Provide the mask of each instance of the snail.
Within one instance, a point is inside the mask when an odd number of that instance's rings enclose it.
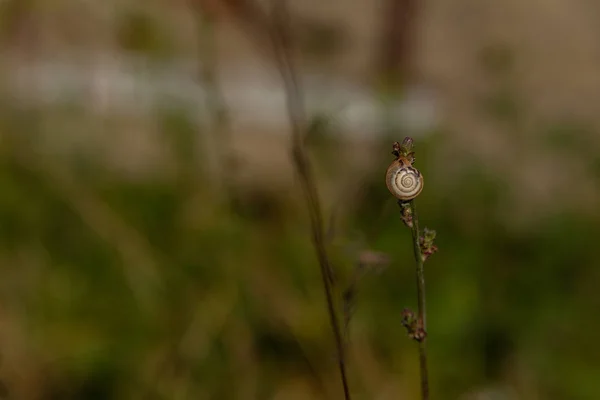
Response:
[[[417,197],[423,189],[423,177],[419,171],[413,167],[414,158],[410,153],[408,156],[398,155],[396,160],[391,163],[387,170],[386,177],[386,184],[390,192],[397,198],[402,201],[409,201]]]

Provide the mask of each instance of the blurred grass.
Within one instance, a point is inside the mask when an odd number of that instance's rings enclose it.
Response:
[[[257,186],[253,192],[232,190],[227,204],[215,201],[201,172],[189,173],[199,155],[178,139],[170,144],[175,155],[167,176],[126,177],[88,158],[84,169],[80,159],[42,152],[36,144],[46,126],[30,122],[42,114],[12,111],[2,118],[2,160],[0,167],[0,238],[3,275],[2,296],[4,323],[22,327],[22,354],[14,350],[3,358],[4,381],[16,397],[25,381],[38,389],[36,398],[168,398],[288,398],[292,387],[299,398],[316,398],[336,390],[334,362],[303,206],[272,188]],[[448,192],[429,185],[420,200],[423,223],[438,230],[440,250],[427,267],[433,393],[442,398],[456,398],[478,386],[509,384],[524,398],[590,399],[600,395],[594,381],[600,349],[595,339],[597,300],[594,283],[599,279],[595,248],[600,229],[596,216],[559,211],[529,226],[514,229],[501,210],[510,203],[505,190],[507,183],[474,164],[465,169]],[[397,395],[414,396],[418,391],[414,349],[405,337],[398,313],[413,301],[414,290],[409,233],[403,229],[376,170],[363,184],[363,195],[348,202],[351,212],[346,213],[333,250],[344,278],[349,272],[355,256],[344,247],[352,232],[363,232],[367,247],[388,253],[394,262],[385,272],[363,279],[358,308],[352,324],[351,371],[354,390],[368,398]],[[426,177],[441,173],[428,158],[437,144],[436,136],[419,141],[419,165]],[[192,133],[179,117],[158,117],[158,129],[182,140]],[[147,275],[146,259],[156,266],[156,282]],[[59,170],[71,177],[71,185],[53,175]],[[334,145],[321,148],[319,157],[329,157]],[[1,346],[7,351],[14,339],[5,335]],[[138,289],[148,294],[148,305],[135,294]],[[27,365],[18,363],[21,357],[28,357]]]
[[[210,133],[198,130],[191,115],[172,104],[144,120],[92,115],[80,105],[22,108],[9,97],[4,97],[0,109],[0,378],[14,399],[267,399],[333,398],[339,392],[332,345],[305,211],[293,182],[266,181],[244,171],[253,163],[233,151],[228,162],[233,175],[224,197],[215,193],[206,159],[212,150],[197,138]],[[515,92],[510,73],[515,59],[509,49],[496,45],[483,49],[480,60],[494,84],[473,106],[494,124],[508,123],[504,138],[516,152],[506,152],[489,162],[452,145],[452,132],[439,130],[417,140],[418,167],[428,180],[418,203],[423,225],[437,229],[439,251],[427,265],[432,397],[453,400],[477,390],[510,388],[522,399],[597,399],[600,352],[597,285],[600,275],[596,244],[600,236],[599,212],[579,207],[580,194],[564,189],[533,217],[526,212],[529,192],[516,196],[514,178],[543,151],[554,160],[557,171],[582,161],[589,176],[573,176],[598,191],[600,168],[591,125],[570,118],[536,122],[533,135],[521,123],[529,111]],[[307,143],[318,165],[328,216],[335,212],[335,237],[330,246],[341,279],[349,277],[359,251],[371,249],[389,254],[393,262],[385,271],[363,278],[351,329],[349,374],[356,399],[417,398],[418,388],[416,352],[400,323],[400,311],[415,300],[410,232],[403,228],[382,178],[390,158],[388,137],[371,143],[346,144],[324,117],[315,118]],[[148,12],[129,11],[116,24],[115,39],[119,48],[159,59],[172,57],[177,39]],[[132,174],[124,165],[135,164],[140,148],[127,148],[132,130],[144,131],[162,151],[141,174]],[[22,2],[4,1],[0,12],[8,43],[37,1]],[[316,43],[312,36],[305,38],[316,53],[328,51],[333,42]],[[280,160],[271,146],[254,159]],[[274,177],[290,172],[274,161],[268,166]],[[369,152],[376,159],[365,167],[354,160]],[[75,151],[63,144],[76,137]]]

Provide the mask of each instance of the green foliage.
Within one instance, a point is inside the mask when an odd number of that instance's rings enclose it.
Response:
[[[58,398],[132,398],[150,392],[152,398],[169,398],[172,393],[208,394],[216,398],[235,398],[243,390],[253,390],[257,398],[270,398],[293,382],[318,395],[336,370],[322,297],[320,279],[303,207],[269,187],[230,190],[227,202],[219,203],[205,187],[203,173],[178,175],[133,179],[108,172],[90,161],[86,168],[98,168],[84,176],[75,174],[77,185],[105,205],[129,234],[112,237],[100,234],[94,220],[82,215],[73,198],[54,182],[48,169],[31,167],[12,155],[17,150],[26,152],[34,141],[3,141],[0,168],[0,255],[4,281],[0,295],[26,333],[23,339],[33,353],[32,362],[43,367],[46,359],[55,360],[43,391]],[[542,398],[586,399],[599,397],[595,363],[600,355],[595,333],[599,327],[592,317],[600,305],[594,284],[600,277],[595,246],[600,230],[595,216],[558,212],[529,227],[511,228],[500,211],[506,202],[506,183],[473,161],[448,190],[430,187],[419,198],[420,224],[436,228],[439,251],[426,263],[432,392],[442,398],[456,398],[476,386],[508,384],[517,380],[522,387],[535,388]],[[361,279],[350,334],[359,344],[350,364],[353,390],[368,395],[376,390],[360,377],[408,376],[418,368],[414,350],[401,323],[401,310],[414,304],[414,270],[410,233],[404,226],[377,170],[366,180],[364,191],[340,233],[330,245],[340,280],[348,279],[362,245],[389,255],[392,261],[385,271]],[[190,149],[193,131],[186,116],[171,112],[162,114],[161,125],[175,153],[176,172],[190,169],[199,155]],[[154,308],[146,312],[129,280],[146,257],[157,263],[160,285],[152,291]],[[35,139],[36,127],[24,113],[20,118],[3,118],[4,128],[18,128]],[[434,143],[418,142],[418,165],[425,177],[433,173],[426,157]],[[69,166],[73,159],[48,158],[41,161]],[[355,241],[343,232],[358,232],[365,242]],[[319,152],[335,151],[335,147],[319,144]],[[406,387],[407,397],[416,394],[418,387]],[[135,258],[123,258],[123,249],[134,252]],[[391,158],[385,152],[381,170]],[[144,285],[142,277],[132,284]]]

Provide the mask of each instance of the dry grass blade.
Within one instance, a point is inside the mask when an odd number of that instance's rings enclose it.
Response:
[[[308,125],[303,96],[297,77],[292,58],[289,27],[289,13],[286,0],[274,0],[272,4],[273,22],[271,33],[271,39],[278,67],[285,86],[287,108],[292,129],[292,155],[294,164],[299,177],[308,208],[311,221],[312,239],[320,267],[331,325],[336,345],[338,363],[344,392],[344,399],[351,399],[346,371],[346,357],[341,329],[335,309],[333,297],[333,286],[334,282],[331,264],[327,254],[323,217],[313,172],[307,156],[303,141]]]

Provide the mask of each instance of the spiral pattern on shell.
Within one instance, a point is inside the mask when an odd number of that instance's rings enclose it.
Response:
[[[419,195],[423,188],[423,177],[417,169],[407,164],[404,160],[400,159],[394,161],[388,168],[386,176],[386,183],[389,190],[395,197],[401,200],[411,200]]]

